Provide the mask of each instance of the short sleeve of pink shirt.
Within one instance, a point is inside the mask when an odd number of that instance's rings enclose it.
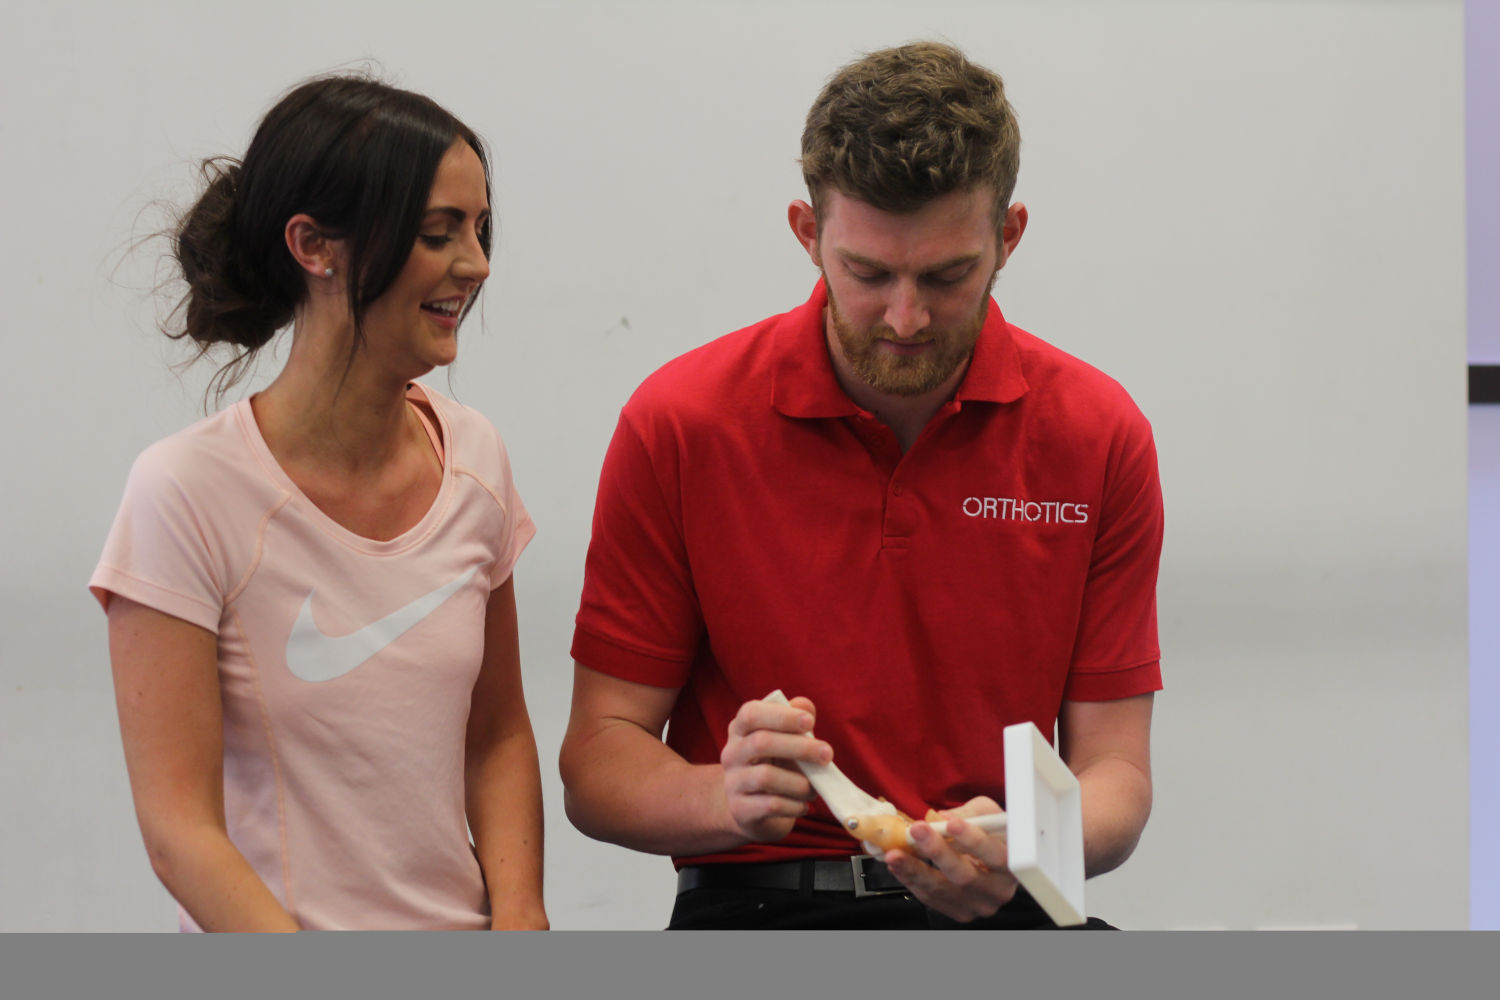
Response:
[[[107,610],[110,594],[119,594],[217,634],[225,599],[231,590],[232,555],[214,529],[214,517],[191,498],[211,488],[225,458],[195,441],[168,439],[147,448],[133,464],[119,510],[89,587]],[[276,499],[262,490],[223,496],[221,514],[255,516]]]

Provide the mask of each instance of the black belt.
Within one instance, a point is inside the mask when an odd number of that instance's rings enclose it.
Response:
[[[683,867],[678,873],[677,891],[679,895],[697,888],[749,888],[815,892],[834,892],[851,893],[857,897],[908,892],[906,888],[889,870],[883,861],[868,855],[858,855],[836,860],[805,860],[776,863],[699,865]]]

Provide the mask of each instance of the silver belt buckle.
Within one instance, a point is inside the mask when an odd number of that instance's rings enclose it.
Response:
[[[881,889],[870,889],[865,886],[865,862],[880,860],[871,855],[863,854],[849,857],[853,873],[853,891],[856,898],[889,895],[907,891],[901,887],[897,887]]]

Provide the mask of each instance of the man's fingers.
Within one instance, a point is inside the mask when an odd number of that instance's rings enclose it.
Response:
[[[731,814],[742,830],[754,839],[775,840],[785,836],[791,829],[786,820],[794,820],[807,814],[815,794],[805,776],[792,766],[775,763],[765,763],[741,768],[725,768],[726,793]]]
[[[772,794],[753,794],[742,796],[740,800],[748,815],[755,818],[786,817],[796,818],[806,815],[809,810],[809,803],[796,799]]]
[[[964,857],[977,861],[983,868],[993,870],[1005,869],[1008,862],[1007,842],[1002,835],[989,833],[955,815],[947,824],[947,838],[940,837],[924,822],[921,829],[913,829],[912,838],[922,853],[946,871]]]
[[[726,771],[726,788],[729,793],[746,796],[757,795],[776,795],[810,802],[816,795],[807,779],[800,771],[773,763],[765,763]]]
[[[928,864],[920,858],[901,851],[888,852],[885,860],[892,873],[924,904],[951,915],[962,897],[959,889],[940,869]]]
[[[949,810],[942,810],[940,814],[942,818],[947,819],[959,818],[960,819],[1001,812],[1001,808],[996,801],[988,796],[979,796],[969,800],[961,805]]]
[[[885,859],[893,872],[925,905],[961,921],[990,916],[1014,896],[1018,884],[1006,867],[1007,853],[1003,837],[992,835],[964,821],[955,811],[948,813],[951,841],[941,837],[924,821],[913,824],[910,836],[916,856],[891,851]],[[976,808],[974,816],[994,809]]]
[[[886,853],[883,859],[890,871],[920,898],[937,887],[936,872],[921,859],[903,851],[893,850]]]
[[[924,857],[949,881],[961,887],[973,881],[977,871],[971,858],[957,850],[938,834],[925,821],[914,824],[909,832],[909,838],[919,854]]]
[[[758,700],[744,703],[729,724],[729,737],[744,736],[756,730],[769,730],[790,733],[807,733],[812,731],[815,720],[814,713],[807,708],[794,705],[783,705]],[[806,699],[797,699],[810,707]]]
[[[792,825],[789,821],[807,814],[816,795],[797,763],[823,763],[832,759],[831,745],[810,737],[815,718],[813,702],[800,696],[785,704],[755,700],[744,703],[729,724],[720,760],[724,770],[724,785],[731,815],[742,831],[754,839],[773,840],[786,836]]]
[[[949,849],[943,861],[950,862],[957,858],[961,865],[953,870],[955,877],[941,867],[927,864],[918,857],[898,851],[888,852],[885,859],[891,870],[923,904],[956,920],[967,921],[992,915],[1014,896],[1018,884],[1006,869],[986,870],[976,867],[973,861]]]
[[[721,762],[726,766],[746,765],[754,762],[768,760],[804,761],[810,763],[825,763],[832,759],[832,747],[825,742],[807,736],[765,729],[759,729],[742,736],[731,735],[721,755]]]

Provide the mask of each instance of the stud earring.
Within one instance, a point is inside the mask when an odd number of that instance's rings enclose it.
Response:
[[[325,277],[330,278],[334,276],[335,272],[334,268],[330,266],[331,267],[325,267],[324,272]]]

